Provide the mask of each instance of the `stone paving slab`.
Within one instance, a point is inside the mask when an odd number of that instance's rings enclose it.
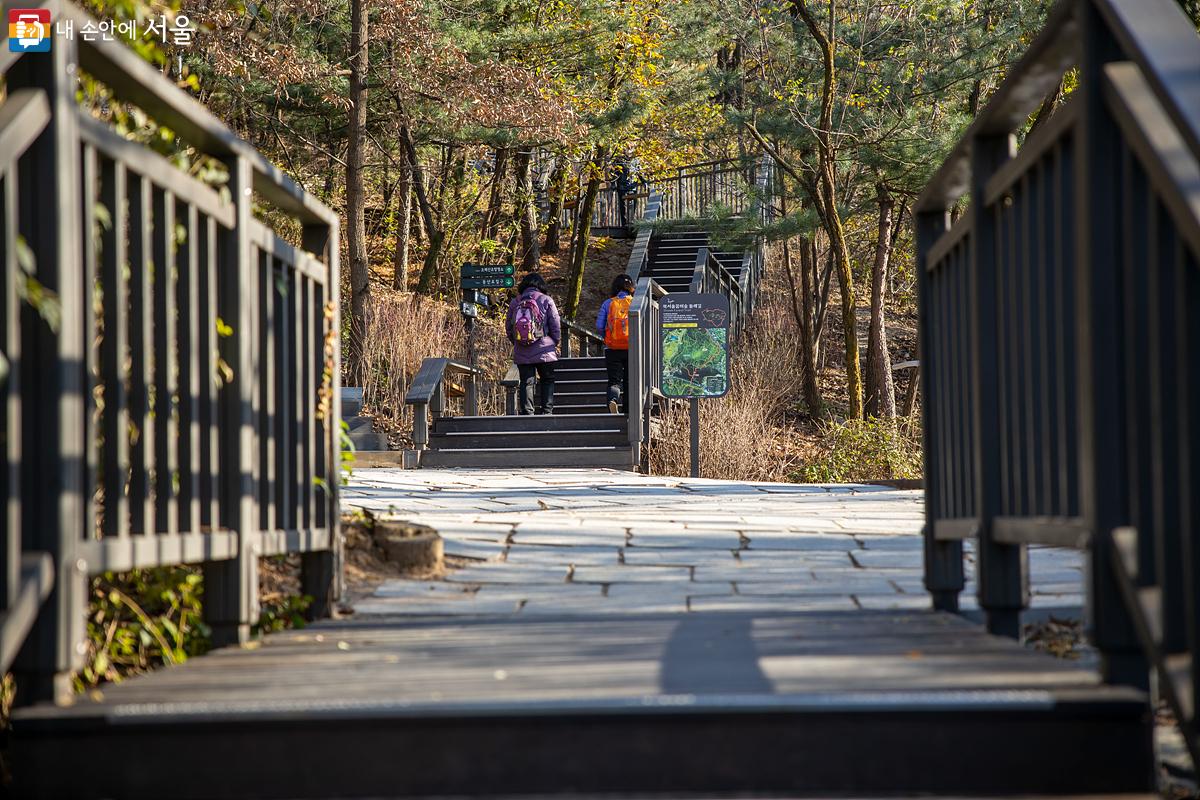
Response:
[[[439,530],[450,554],[470,559],[470,566],[453,570],[441,581],[389,581],[354,607],[360,616],[521,616],[713,612],[785,612],[851,610],[916,610],[930,605],[923,584],[923,492],[877,486],[780,484],[650,476],[604,469],[554,469],[521,471],[360,469],[341,493],[344,510],[362,509]],[[1083,560],[1079,552],[1035,546],[1030,551],[1032,606],[1040,608],[1082,606]],[[959,607],[974,611],[974,548],[965,543],[967,582]]]

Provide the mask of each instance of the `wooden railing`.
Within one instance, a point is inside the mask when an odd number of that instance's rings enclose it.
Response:
[[[926,470],[926,584],[939,608],[954,609],[963,584],[963,540],[977,538],[978,598],[993,631],[1015,636],[1030,594],[1026,545],[1037,543],[1086,548],[1089,629],[1107,681],[1147,686],[1149,665],[1158,670],[1160,691],[1174,706],[1194,755],[1198,752],[1193,698],[1200,689],[1200,623],[1200,264],[1200,37],[1171,0],[1064,0],[916,203]],[[1079,87],[1069,103],[1037,126],[1017,151],[1013,135],[1072,67],[1078,67]],[[947,211],[969,192],[972,205],[952,227]]]
[[[462,412],[468,416],[478,415],[478,392],[477,379],[484,373],[479,368],[446,358],[425,358],[414,378],[405,399],[405,403],[413,406],[413,443],[416,450],[427,450],[429,439],[430,416],[435,420],[447,413],[449,401],[452,396],[464,398]],[[462,380],[462,386],[448,384],[456,378]]]
[[[244,641],[258,619],[258,558],[277,553],[302,553],[302,591],[314,597],[313,614],[327,613],[340,591],[338,375],[338,218],[308,195],[202,107],[120,43],[56,36],[50,53],[0,54],[7,96],[0,108],[0,244],[4,274],[0,294],[0,337],[6,369],[0,388],[5,468],[0,480],[4,552],[0,598],[0,667],[14,670],[21,702],[64,697],[83,650],[88,577],[105,571],[190,563],[204,565],[204,614],[217,643]],[[229,171],[227,183],[207,186],[140,144],[126,138],[76,104],[77,81],[81,70]],[[255,195],[302,231],[299,242],[289,242],[252,216]],[[41,5],[79,30],[95,21],[70,4],[53,1]]]
[[[565,318],[561,322],[562,333],[561,348],[563,358],[576,357],[602,356],[604,349],[604,338],[594,331]]]

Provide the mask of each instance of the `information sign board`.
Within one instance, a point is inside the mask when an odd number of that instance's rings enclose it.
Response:
[[[718,294],[679,293],[665,295],[660,301],[660,333],[661,373],[660,388],[665,396],[677,398],[721,398],[729,391],[729,332],[730,310],[728,298]]]

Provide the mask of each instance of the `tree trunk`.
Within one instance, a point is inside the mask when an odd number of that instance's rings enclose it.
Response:
[[[365,230],[363,165],[367,108],[367,18],[364,0],[351,0],[351,40],[349,94],[348,145],[346,161],[346,201],[348,258],[350,262],[351,308],[351,327],[348,350],[350,374],[355,381],[362,375],[362,344],[366,334],[366,310],[370,293],[368,261]]]
[[[590,165],[587,188],[580,206],[572,258],[571,270],[566,307],[568,317],[574,320],[580,303],[588,243],[595,204],[603,174],[603,163],[606,155],[604,146],[596,146]]]
[[[560,242],[562,227],[561,220],[566,198],[567,178],[567,163],[565,157],[560,155],[556,160],[556,166],[550,182],[550,206],[548,224],[545,239],[544,252],[550,254],[558,253],[561,246]]]
[[[892,241],[893,214],[895,201],[882,182],[877,188],[877,201],[879,209],[878,236],[875,258],[872,270],[871,311],[868,343],[865,409],[866,416],[894,418],[896,414],[896,404],[885,322],[884,298]]]
[[[421,218],[424,224],[428,241],[428,248],[418,281],[417,292],[427,294],[432,293],[440,250],[445,236],[444,231],[437,228],[431,201],[426,190],[425,177],[419,162],[415,144],[410,129],[405,125],[401,125],[400,136],[407,155],[412,175],[412,184]]]
[[[843,224],[837,207],[836,184],[836,155],[832,134],[832,114],[836,85],[835,62],[836,36],[836,3],[830,0],[828,32],[822,30],[802,0],[793,0],[793,9],[803,20],[822,51],[824,71],[821,118],[817,134],[819,162],[820,210],[835,256],[838,273],[844,334],[846,383],[850,418],[863,418],[862,380],[855,309],[855,292],[851,262]]]
[[[408,282],[409,251],[412,213],[412,171],[405,157],[403,163],[397,201],[398,207],[396,220],[397,228],[394,255],[394,269],[393,288],[407,292]]]
[[[503,191],[504,179],[507,172],[508,152],[507,148],[496,148],[494,152],[494,168],[491,188],[490,188],[488,205],[481,228],[481,238],[487,240],[494,240],[501,214],[501,208],[503,201]]]
[[[517,152],[515,165],[517,187],[514,212],[519,224],[520,236],[519,256],[522,269],[528,272],[537,271],[540,261],[540,244],[538,233],[537,209],[535,204],[531,170],[532,149],[526,148]]]

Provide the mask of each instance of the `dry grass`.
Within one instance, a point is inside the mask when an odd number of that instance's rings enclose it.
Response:
[[[368,311],[368,334],[365,339],[363,387],[365,407],[385,429],[404,437],[411,431],[412,413],[403,400],[423,360],[434,357],[466,358],[466,332],[458,309],[445,303],[414,294],[390,292],[374,287],[374,291]],[[476,326],[476,346],[479,366],[485,371],[479,386],[480,414],[503,414],[504,398],[499,382],[508,366],[511,350],[498,319],[481,317]]]
[[[724,399],[700,401],[702,476],[739,480],[785,481],[803,462],[807,450],[803,434],[794,425],[794,410],[800,387],[798,340],[793,320],[780,292],[767,292],[765,302],[755,311],[751,324],[735,348],[731,361],[731,390]],[[674,402],[664,415],[650,450],[650,470],[653,474],[686,475],[690,472],[689,415],[687,402]]]

